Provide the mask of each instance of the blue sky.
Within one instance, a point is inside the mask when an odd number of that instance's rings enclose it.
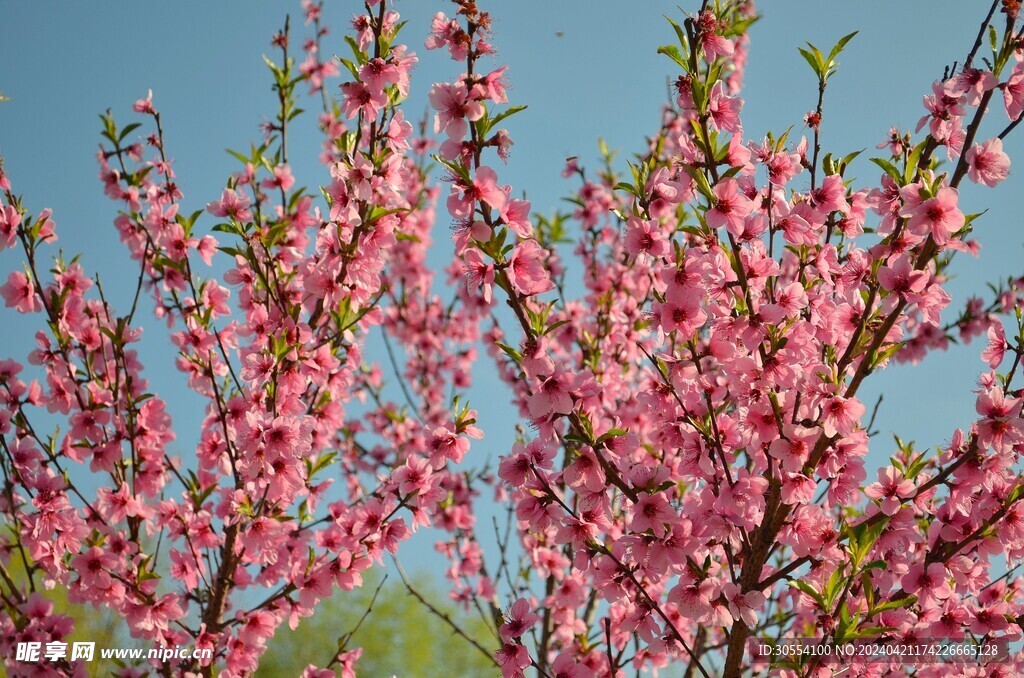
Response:
[[[94,157],[99,140],[99,113],[110,107],[122,125],[134,118],[129,107],[150,88],[163,115],[169,157],[173,158],[187,214],[216,198],[236,163],[223,149],[244,147],[260,137],[259,124],[273,115],[275,99],[261,54],[272,52],[268,41],[290,11],[296,38],[304,35],[298,3],[230,0],[213,3],[69,3],[45,1],[4,5],[4,38],[0,43],[0,91],[13,100],[0,104],[0,150],[9,176],[31,211],[52,206],[64,253],[83,252],[85,269],[100,272],[115,305],[127,308],[134,272],[112,226],[116,205],[103,196]],[[599,135],[625,156],[642,149],[643,137],[655,130],[673,67],[656,49],[675,37],[662,15],[681,16],[676,2],[611,2],[607,0],[484,2],[495,18],[495,41],[502,62],[509,64],[510,101],[530,108],[507,122],[515,143],[509,166],[498,168],[501,181],[528,195],[537,210],[550,212],[572,187],[559,177],[566,156],[577,155],[593,164]],[[921,97],[946,66],[967,53],[987,4],[948,0],[927,2],[780,0],[760,3],[764,19],[753,27],[743,118],[747,137],[758,141],[766,131],[801,130],[803,114],[814,106],[813,77],[795,49],[806,40],[827,48],[841,36],[859,29],[825,95],[824,147],[839,154],[867,148],[866,157],[894,124],[908,130],[922,114]],[[881,463],[891,451],[890,430],[928,446],[945,442],[955,426],[971,424],[974,402],[971,389],[982,365],[978,345],[934,355],[921,367],[889,369],[873,377],[861,392],[869,407],[881,389],[886,393],[872,450],[872,463]],[[961,204],[968,213],[990,208],[976,230],[983,247],[981,260],[961,259],[953,267],[954,309],[971,293],[985,293],[984,281],[1022,272],[1022,223],[1016,199],[1024,185],[1017,173],[995,191],[966,187]],[[174,368],[168,334],[159,324],[148,320],[141,356],[154,388],[167,399],[179,434],[179,454],[188,457],[202,409]],[[431,83],[449,79],[459,71],[443,52],[426,52],[422,45],[433,13],[450,7],[441,1],[405,0],[396,7],[409,22],[401,36],[420,56],[406,115],[416,119],[426,108],[426,92]],[[511,442],[510,409],[492,408],[505,389],[482,365],[471,399],[481,405],[481,423],[488,437],[474,452],[496,458]],[[299,184],[313,187],[330,179],[317,161],[320,138],[309,115],[289,130],[290,155]],[[0,309],[0,357],[24,358],[41,320]],[[347,52],[341,38],[349,18],[362,3],[334,2],[326,10],[327,52]],[[436,234],[436,264],[448,261],[447,224],[442,215]],[[856,187],[877,180],[877,170],[864,160],[855,165]],[[1006,121],[1000,105],[978,139],[994,135]],[[0,252],[2,277],[20,263],[18,253]],[[1024,167],[1021,139],[1011,137],[1006,150]]]

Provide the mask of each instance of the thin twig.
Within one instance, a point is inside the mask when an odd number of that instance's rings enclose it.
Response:
[[[405,572],[397,558],[392,555],[392,559],[401,578],[409,593],[433,614],[443,621],[458,635],[467,641],[482,654],[492,663],[500,668],[500,665],[493,655],[465,632],[458,625],[448,614],[442,611],[432,604],[421,594],[413,587]]]

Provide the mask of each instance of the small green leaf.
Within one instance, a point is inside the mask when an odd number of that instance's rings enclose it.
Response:
[[[490,120],[490,128],[492,128],[501,121],[517,113],[526,109],[527,105],[517,105],[515,106],[510,106]]]
[[[917,170],[920,159],[927,141],[923,141],[915,146],[908,157],[907,164],[904,175],[905,183],[910,183],[912,180]]]
[[[887,611],[908,607],[916,603],[918,599],[914,594],[898,600],[892,600],[886,601],[872,608],[872,614],[876,614]]]
[[[829,66],[831,67],[833,61],[842,51],[852,38],[857,35],[858,31],[854,31],[840,39],[832,49],[829,54],[828,61]]]
[[[685,70],[687,70],[688,66],[680,51],[677,47],[670,45],[664,45],[657,48],[657,53],[665,55],[669,57],[678,65]]]
[[[870,160],[879,167],[898,184],[903,184],[903,177],[898,168],[894,164],[887,160],[880,158],[871,158]]]
[[[686,34],[678,24],[666,15],[665,18],[673,28],[676,34],[680,44],[680,46],[684,52],[688,51],[688,42]]]
[[[803,48],[798,48],[798,52],[802,55],[805,60],[810,66],[813,72],[821,79],[822,74],[822,65],[816,57],[809,51]]]
[[[796,588],[802,592],[809,596],[819,604],[819,606],[824,607],[824,600],[821,594],[816,591],[809,583],[801,580],[789,580],[789,586]]]

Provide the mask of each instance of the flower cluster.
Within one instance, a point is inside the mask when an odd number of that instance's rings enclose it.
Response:
[[[974,299],[956,322],[943,326],[940,316],[951,300],[944,287],[953,253],[979,251],[957,190],[964,178],[990,187],[1007,178],[1010,164],[1000,137],[974,142],[993,93],[1004,88],[1011,125],[1021,116],[999,74],[1022,55],[1011,17],[985,72],[968,65],[933,88],[920,128],[929,133],[915,144],[894,131],[890,157],[873,160],[883,172],[877,187],[854,188],[844,176],[854,157],[821,156],[822,100],[806,120],[814,138],[745,140],[739,92],[753,11],[749,2],[708,9],[674,27],[680,44],[661,48],[682,70],[661,128],[625,182],[608,167],[595,181],[572,160],[565,172],[583,179],[573,216],[582,232],[575,250],[588,294],[578,302],[565,300],[557,245],[567,216],[558,214],[535,229],[507,214],[510,193],[484,159],[494,122],[519,109],[505,105],[504,68],[477,75],[477,59],[491,53],[488,17],[472,3],[456,2],[461,22],[437,15],[427,47],[446,47],[467,73],[432,89],[437,131],[448,135],[438,158],[450,171],[449,211],[456,224],[456,244],[469,272],[467,285],[486,305],[503,295],[519,324],[519,340],[509,340],[497,324],[491,332],[492,354],[534,431],[504,456],[498,473],[511,490],[527,577],[508,583],[516,603],[502,629],[541,626],[531,641],[504,631],[496,659],[506,676],[522,675],[531,665],[542,675],[615,675],[626,663],[654,669],[678,661],[705,675],[716,666],[729,676],[748,665],[746,638],[811,629],[826,641],[841,642],[886,630],[893,639],[1019,636],[1020,586],[989,569],[988,556],[1005,550],[1010,566],[1019,561],[1013,519],[1022,490],[1014,468],[1024,440],[1020,395],[1011,383],[1019,363],[1021,284],[1011,280],[988,307]],[[976,421],[936,458],[904,444],[871,483],[865,465],[869,440],[866,404],[857,397],[863,381],[892,358],[910,362],[947,345],[956,329],[964,339],[989,332]],[[848,35],[827,56],[813,47],[805,52],[823,93]],[[1017,338],[1008,342],[997,313],[1017,311]],[[942,148],[955,166],[941,173],[933,154]],[[1018,357],[1008,373],[996,374],[1008,351]],[[792,675],[830,671],[809,661]],[[560,298],[550,303],[542,295],[557,286]]]
[[[280,106],[261,146],[253,148],[217,199],[187,216],[166,150],[161,116],[150,94],[132,107],[151,124],[145,142],[130,141],[138,122],[119,129],[111,115],[104,116],[104,143],[97,155],[105,193],[121,207],[114,224],[138,269],[138,281],[131,309],[119,316],[103,294],[101,278],[90,278],[77,260],[57,259],[48,280],[39,264],[40,249],[57,238],[48,210],[30,218],[4,177],[3,247],[22,246],[27,270],[12,273],[1,290],[8,306],[46,319],[29,362],[42,370],[43,382],[23,380],[21,364],[5,360],[0,378],[5,404],[2,427],[5,518],[15,530],[3,540],[3,562],[19,564],[33,591],[37,580],[67,588],[70,601],[112,609],[124,618],[132,635],[166,646],[189,644],[214,650],[212,663],[182,662],[176,672],[249,676],[279,624],[295,625],[336,589],[360,587],[363,573],[423,525],[465,525],[471,493],[464,478],[447,467],[462,460],[478,432],[474,411],[449,399],[447,389],[466,389],[477,336],[472,321],[428,294],[432,275],[424,264],[436,190],[428,185],[422,154],[427,148],[397,107],[406,94],[415,55],[397,42],[398,15],[380,2],[354,21],[359,31],[355,59],[318,63],[319,6],[306,2],[307,21],[317,25],[299,69],[289,55],[289,26],[272,39],[282,58],[269,64]],[[173,362],[206,407],[192,460],[171,456],[175,435],[163,400],[151,393],[135,348],[142,334],[135,317],[147,292],[178,350]],[[338,101],[323,95],[327,209],[296,185],[288,160],[287,128],[298,112],[295,88],[305,80],[317,91],[344,67],[350,75]],[[61,640],[70,630],[70,619],[39,614],[44,604],[24,586],[5,576],[5,649],[23,640]],[[407,377],[426,406],[409,411],[386,398],[379,369],[364,358],[366,343],[376,331],[396,337],[408,350]],[[340,646],[328,665],[350,673],[359,651]],[[37,424],[44,409],[68,423],[50,436]],[[220,280],[204,271],[215,255],[231,262]],[[215,225],[203,236],[196,232],[204,211]],[[40,669],[12,663],[15,675]]]
[[[219,196],[194,213],[185,211],[152,93],[132,107],[143,119],[120,129],[108,113],[97,158],[105,193],[120,207],[115,225],[138,271],[132,305],[119,314],[78,258],[42,265],[42,249],[57,238],[49,210],[31,216],[0,167],[0,249],[19,248],[25,262],[0,288],[6,306],[43,320],[28,362],[0,361],[0,510],[12,529],[0,538],[0,649],[9,659],[14,642],[62,640],[71,632],[71,619],[53,614],[35,587],[64,587],[71,602],[113,609],[139,639],[214,650],[211,662],[186,660],[170,669],[184,675],[250,676],[279,625],[295,626],[336,589],[351,590],[419,528],[437,527],[454,601],[491,612],[493,639],[470,639],[505,676],[615,677],[633,670],[732,676],[770,666],[788,676],[829,676],[839,668],[817,657],[751,657],[750,637],[813,636],[826,643],[1020,640],[1024,626],[1024,580],[1014,575],[1024,555],[1024,419],[1018,371],[1024,355],[1024,278],[993,285],[993,299],[970,298],[950,321],[949,270],[957,253],[979,254],[978,217],[960,200],[963,181],[993,188],[1011,176],[1004,141],[1024,117],[1024,47],[1015,2],[986,17],[991,54],[979,57],[980,44],[924,98],[925,114],[913,134],[892,128],[871,165],[873,185],[848,178],[857,156],[822,152],[826,87],[852,34],[829,50],[800,49],[817,81],[817,106],[804,117],[806,135],[745,136],[741,91],[755,9],[749,0],[710,3],[672,28],[677,42],[660,48],[679,71],[660,125],[624,176],[602,143],[599,172],[570,159],[563,175],[578,181],[570,213],[539,215],[499,176],[514,144],[504,122],[526,108],[508,102],[508,67],[497,63],[491,16],[470,0],[434,17],[424,47],[449,53],[459,75],[429,87],[434,139],[402,113],[418,56],[396,40],[404,24],[384,0],[371,1],[352,19],[351,58],[324,59],[322,3],[302,2],[311,31],[298,66],[289,54],[289,24],[272,39],[281,60],[268,60],[279,109]],[[930,352],[984,335],[975,422],[964,422],[935,453],[897,439],[886,464],[868,471],[874,414],[863,397],[864,380],[893,361],[918,363]],[[165,401],[151,391],[137,349],[144,295],[169,329],[176,366],[205,408],[194,453],[182,460]],[[477,416],[462,397],[483,355],[505,383],[523,425],[494,472],[472,462]],[[288,136],[303,82],[321,101],[323,204],[299,187],[289,164]],[[453,225],[447,300],[426,262],[441,198]],[[475,508],[485,491],[508,514],[496,553],[488,553]],[[353,675],[361,650],[348,646],[349,633],[307,676]],[[1024,660],[1016,653],[985,665],[956,667],[964,675],[1016,675]],[[842,666],[850,676],[906,670],[896,662]],[[389,390],[370,343],[385,349],[401,394]],[[992,137],[981,132],[1002,107],[1007,119]],[[949,675],[950,666],[917,666],[917,675]],[[428,152],[445,175],[432,186]],[[40,671],[9,660],[12,676]],[[63,423],[52,435],[39,422],[49,416]],[[341,75],[337,100],[327,82]],[[225,259],[219,279],[208,267]]]

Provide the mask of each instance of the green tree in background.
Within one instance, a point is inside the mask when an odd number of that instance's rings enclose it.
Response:
[[[72,604],[68,599],[67,589],[58,586],[51,589],[40,588],[36,591],[53,604],[52,614],[70,616],[74,622],[74,631],[65,639],[67,643],[80,642],[95,642],[97,648],[108,647],[136,647],[140,645],[125,632],[122,619],[109,610],[96,608],[91,605]],[[96,661],[85,663],[88,675],[92,678],[110,675],[112,671],[125,666],[123,662],[111,660],[105,661]],[[8,575],[19,584],[27,580],[21,559],[13,558]],[[0,678],[7,675],[3,666],[0,666]],[[0,606],[0,615],[9,612]]]
[[[373,678],[493,677],[500,674],[494,664],[468,642],[454,633],[449,625],[431,612],[410,593],[399,577],[392,575],[382,585],[380,576],[370,576],[362,588],[350,592],[340,591],[324,602],[314,617],[305,619],[294,632],[286,626],[272,639],[256,673],[257,678],[286,678],[299,675],[311,662],[324,667],[329,661],[340,637],[355,631],[347,644],[347,649],[364,648],[356,667],[358,675]],[[97,647],[137,647],[139,643],[123,633],[118,618],[106,611],[69,603],[65,589],[58,588],[39,592],[54,603],[54,614],[67,614],[75,620],[75,629],[68,641],[94,641]],[[432,576],[421,573],[409,577],[413,588],[468,635],[488,650],[499,645],[492,632],[476,612],[467,613],[451,604]],[[119,660],[97,660],[86,664],[90,678],[106,676],[127,665]],[[16,569],[11,573],[18,581],[24,578],[23,571]],[[138,666],[144,670],[151,668],[143,661]]]
[[[448,624],[433,614],[411,595],[398,577],[392,575],[382,585],[370,612],[348,642],[348,649],[363,647],[363,653],[356,666],[358,675],[373,678],[395,676],[400,678],[487,677],[500,675],[496,666],[464,639],[456,635]],[[299,675],[308,664],[327,665],[339,637],[352,632],[369,607],[381,580],[368,578],[367,583],[356,591],[339,593],[322,603],[315,617],[304,619],[296,630],[291,631],[285,626],[272,639],[256,673],[257,678],[273,678]],[[498,642],[479,615],[462,612],[450,603],[431,577],[421,574],[410,577],[413,587],[440,611],[448,615],[466,633],[486,648],[497,647]]]

